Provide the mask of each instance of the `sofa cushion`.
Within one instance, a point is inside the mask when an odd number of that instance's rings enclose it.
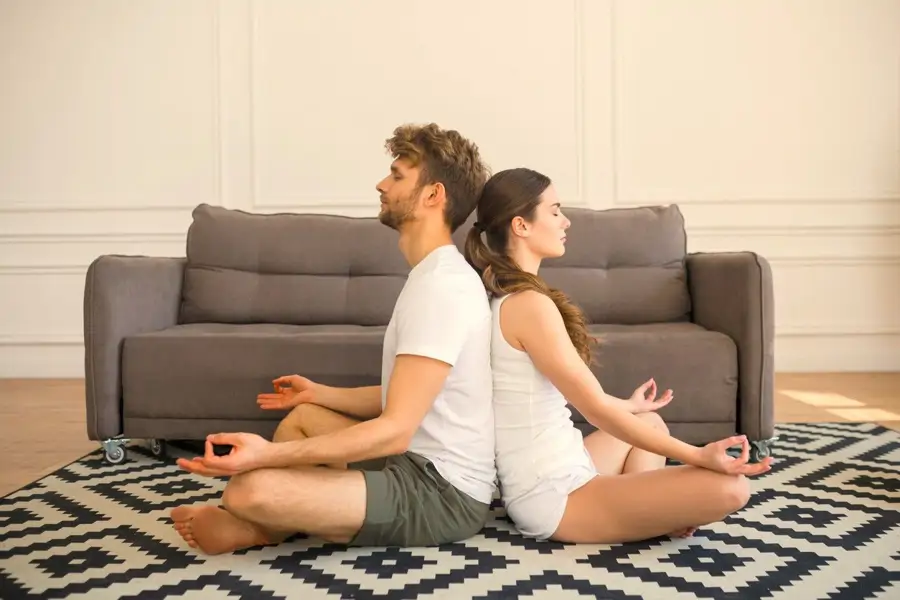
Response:
[[[659,395],[667,388],[672,388],[675,398],[671,403],[660,410],[660,414],[666,421],[715,422],[733,422],[737,417],[737,388],[738,382],[737,349],[732,339],[721,333],[710,331],[691,323],[670,323],[638,325],[594,325],[589,327],[590,333],[600,339],[595,355],[597,361],[591,368],[604,390],[615,397],[627,399],[639,385],[651,378],[656,380]],[[571,408],[575,421],[585,421],[577,410]]]
[[[193,210],[193,221],[188,231],[185,274],[180,316],[180,323],[213,322],[239,324],[253,323],[386,325],[409,270],[408,265],[399,250],[397,233],[374,218],[359,218],[314,214],[259,214],[202,204]]]
[[[245,419],[270,419],[284,417],[284,411],[264,411],[256,405],[257,393],[273,391],[272,380],[281,375],[297,373],[323,384],[351,387],[380,384],[384,327],[343,325],[332,326],[188,324],[127,337],[123,345],[123,415],[127,417]]]
[[[677,205],[606,209],[568,208],[563,210],[572,223],[567,235],[566,252],[562,257],[543,261],[540,273],[548,284],[565,292],[585,313],[586,318],[593,323],[631,324],[688,321],[691,308],[686,273],[686,237],[683,217]],[[472,223],[471,218],[454,237],[460,247]]]

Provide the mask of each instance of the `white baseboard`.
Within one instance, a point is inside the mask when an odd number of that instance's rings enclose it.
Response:
[[[815,372],[900,372],[900,333],[889,333],[791,334],[776,337],[775,362],[776,371],[790,373]],[[84,350],[80,336],[63,340],[18,338],[0,338],[0,378],[84,378]]]

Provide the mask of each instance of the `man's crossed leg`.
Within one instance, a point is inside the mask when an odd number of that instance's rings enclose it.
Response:
[[[347,470],[347,464],[324,467],[298,467],[282,469],[259,469],[231,477],[223,495],[220,507],[210,505],[180,506],[171,512],[175,528],[191,547],[198,548],[209,554],[228,552],[247,547],[280,543],[295,532],[303,531],[332,542],[348,543],[361,528],[366,514],[366,486],[360,470]],[[314,404],[301,404],[292,410],[280,424],[273,437],[274,442],[293,441],[346,429],[360,421]]]

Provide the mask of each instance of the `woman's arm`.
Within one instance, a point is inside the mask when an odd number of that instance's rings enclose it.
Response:
[[[625,408],[623,401],[607,395],[589,368],[578,355],[569,337],[560,313],[553,301],[545,295],[534,291],[524,291],[511,297],[502,304],[501,328],[506,338],[517,342],[529,355],[535,365],[591,424],[636,447],[692,465],[702,466],[700,449],[683,442],[659,430],[638,418]]]

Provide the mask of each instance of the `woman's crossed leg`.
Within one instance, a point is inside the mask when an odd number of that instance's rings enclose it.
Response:
[[[719,521],[745,506],[750,496],[749,480],[743,475],[731,475],[692,466],[665,467],[665,458],[630,446],[599,430],[585,438],[585,445],[591,454],[599,474],[586,484],[569,494],[565,512],[551,539],[573,543],[618,543],[648,539],[664,535],[688,535],[699,526]],[[658,427],[666,428],[662,421],[655,413],[644,413],[643,419]],[[753,471],[765,472],[768,466],[758,465]],[[749,449],[745,441],[744,460]]]

